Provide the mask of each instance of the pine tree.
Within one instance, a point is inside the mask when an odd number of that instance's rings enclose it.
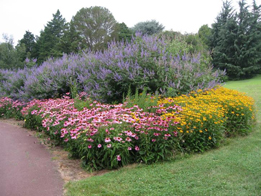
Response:
[[[81,43],[83,43],[82,39],[79,34],[76,30],[74,26],[72,24],[72,22],[71,22],[67,31],[65,31],[65,33],[61,40],[59,44],[59,47],[64,53],[69,54],[73,53],[77,53],[81,50],[84,49],[84,45]]]
[[[35,47],[36,42],[35,41],[35,37],[30,31],[26,31],[26,32],[21,40],[18,41],[18,45],[16,46],[17,48],[22,47],[23,44],[25,48],[25,54],[22,58],[22,62],[23,61],[27,58],[30,59],[32,55],[33,51]]]
[[[49,22],[47,24],[43,31],[41,31],[39,39],[37,40],[38,54],[37,63],[41,63],[50,57],[58,57],[62,56],[63,52],[61,48],[60,49],[60,44],[61,40],[64,35],[66,30],[68,29],[68,25],[65,20],[61,15],[59,10],[57,10],[57,12],[53,15],[53,19]]]
[[[210,43],[212,50],[213,63],[215,67],[221,69],[225,69],[230,79],[237,79],[241,78],[250,77],[257,73],[258,70],[260,70],[261,45],[260,22],[259,23],[260,18],[260,7],[256,6],[255,2],[254,0],[253,6],[253,10],[254,11],[250,12],[248,7],[245,2],[245,0],[241,0],[239,3],[239,13],[233,13],[233,10],[228,1],[224,2],[222,11],[217,18],[216,23],[212,25],[212,34],[211,38]]]

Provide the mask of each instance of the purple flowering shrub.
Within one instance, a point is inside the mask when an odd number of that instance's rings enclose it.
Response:
[[[141,92],[146,88],[149,93],[154,93],[157,91],[164,95],[171,96],[187,93],[193,90],[212,88],[220,82],[219,79],[223,73],[217,71],[213,71],[213,67],[206,65],[202,66],[199,54],[194,56],[184,54],[183,56],[176,56],[167,52],[167,44],[164,40],[157,37],[137,35],[130,43],[125,44],[117,42],[112,42],[104,53],[96,53],[94,57],[95,61],[92,65],[91,77],[82,82],[88,85],[89,90],[95,98],[101,101],[110,102],[121,101],[123,93],[127,94],[129,87],[134,95],[136,88]]]
[[[222,74],[221,72],[213,70],[212,66],[203,63],[200,59],[200,55],[185,55],[181,56],[168,52],[167,47],[167,42],[162,38],[154,36],[142,36],[137,34],[130,43],[116,42],[111,42],[107,50],[94,53],[90,51],[84,51],[80,54],[65,55],[57,60],[50,59],[45,62],[39,67],[26,68],[22,70],[14,71],[0,70],[0,87],[2,96],[8,96],[16,99],[31,100],[35,98],[40,99],[61,97],[67,92],[77,91],[80,92],[87,92],[95,100],[109,103],[121,101],[124,93],[126,95],[129,88],[134,95],[136,88],[140,93],[146,88],[149,94],[158,91],[161,95],[172,96],[187,93],[193,90],[211,88],[217,85]]]

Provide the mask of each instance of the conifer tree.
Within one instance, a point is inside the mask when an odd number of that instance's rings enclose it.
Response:
[[[260,19],[260,6],[256,5],[255,0],[253,3],[253,10],[249,12],[249,8],[246,4],[245,0],[241,0],[239,3],[239,12],[234,14],[233,9],[228,1],[224,2],[222,11],[217,18],[217,22],[212,25],[212,35],[210,41],[210,46],[212,50],[213,63],[216,68],[225,69],[230,79],[236,79],[250,77],[257,73],[260,69],[261,55],[261,48]]]
[[[41,63],[50,57],[58,57],[62,56],[63,52],[61,48],[60,47],[60,43],[63,36],[68,27],[68,25],[65,20],[61,15],[59,10],[57,10],[57,12],[53,15],[53,19],[49,22],[47,24],[43,31],[41,31],[40,36],[37,41],[38,53],[37,63]]]
[[[18,45],[16,46],[17,48],[22,47],[23,44],[25,48],[25,53],[23,57],[22,55],[22,60],[23,62],[26,58],[30,59],[32,56],[32,54],[35,48],[36,40],[35,42],[35,37],[30,31],[26,31],[26,32],[21,40],[18,41]]]

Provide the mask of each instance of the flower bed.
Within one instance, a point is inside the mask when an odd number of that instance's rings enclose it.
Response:
[[[159,101],[158,104],[164,104],[165,106],[178,105],[183,106],[180,115],[175,119],[180,122],[177,126],[181,140],[180,139],[180,144],[183,149],[187,151],[203,151],[218,145],[222,137],[240,134],[246,134],[250,131],[253,124],[255,116],[254,109],[254,100],[243,93],[234,90],[230,90],[222,87],[205,91],[199,90],[196,92],[192,92],[188,95],[184,95],[173,98],[166,98]],[[172,113],[166,113],[162,116],[167,117],[172,116]]]
[[[146,111],[137,105],[127,107],[128,103],[113,105],[99,103],[88,98],[83,101],[79,100],[83,98],[71,99],[65,95],[62,99],[33,100],[20,110],[25,120],[25,127],[45,132],[54,141],[58,144],[64,146],[70,153],[72,157],[81,158],[84,166],[90,169],[101,169],[105,168],[110,169],[137,162],[141,162],[150,163],[171,158],[175,152],[179,151],[188,152],[201,152],[214,147],[218,145],[223,137],[233,135],[237,133],[247,133],[253,123],[254,115],[253,102],[252,98],[248,97],[241,93],[220,87],[212,90],[192,92],[188,95],[184,95],[174,98],[166,98],[159,100],[157,106],[150,106],[151,109]],[[17,103],[2,97],[0,104],[0,109],[6,107],[4,103],[12,104]],[[79,108],[79,103],[82,104]]]

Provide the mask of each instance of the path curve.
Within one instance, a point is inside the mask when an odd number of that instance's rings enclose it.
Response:
[[[38,142],[37,138],[30,135],[26,129],[0,121],[0,196],[63,196],[63,185],[64,183],[52,159],[51,155],[45,147]]]

